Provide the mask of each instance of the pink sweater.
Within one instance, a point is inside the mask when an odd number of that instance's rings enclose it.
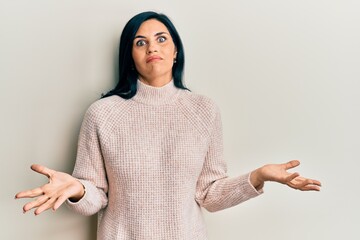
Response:
[[[218,109],[210,99],[175,87],[172,82],[160,88],[151,87],[138,81],[138,93],[129,101],[116,96],[107,97],[92,104],[84,118],[79,138],[77,159],[73,175],[82,182],[86,190],[84,197],[76,203],[66,201],[69,207],[80,214],[87,215],[98,213],[98,240],[203,240],[207,239],[205,226],[201,210],[201,206],[211,212],[231,207],[260,194],[249,182],[249,174],[233,178],[227,177],[226,164],[223,158],[223,146],[220,113]]]

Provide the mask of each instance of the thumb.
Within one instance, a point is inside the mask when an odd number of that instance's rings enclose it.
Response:
[[[46,176],[49,178],[55,173],[55,171],[46,167],[42,165],[37,164],[33,164],[32,166],[31,164],[31,169],[36,172]]]
[[[284,166],[286,170],[296,167],[300,165],[300,161],[298,160],[292,160],[284,164]]]

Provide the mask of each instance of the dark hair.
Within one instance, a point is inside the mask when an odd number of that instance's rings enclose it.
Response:
[[[118,82],[115,88],[102,96],[102,98],[114,95],[117,95],[125,99],[130,99],[137,93],[137,84],[138,74],[134,66],[134,61],[132,57],[132,50],[133,42],[136,33],[143,22],[152,19],[158,20],[166,26],[172,38],[177,51],[177,57],[172,69],[173,80],[176,87],[183,89],[187,89],[184,85],[182,80],[183,76],[184,62],[184,49],[179,34],[170,20],[166,15],[150,11],[137,14],[128,21],[123,30],[120,38],[119,57],[119,77]]]

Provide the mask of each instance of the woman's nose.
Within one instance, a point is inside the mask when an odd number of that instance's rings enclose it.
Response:
[[[147,52],[148,54],[156,52],[158,52],[158,47],[156,43],[152,41],[148,43],[148,47]]]

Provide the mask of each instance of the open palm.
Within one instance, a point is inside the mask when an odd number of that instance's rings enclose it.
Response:
[[[51,208],[54,210],[58,209],[68,198],[73,198],[76,200],[80,199],[84,193],[84,189],[81,183],[77,179],[66,173],[56,171],[45,167],[40,165],[35,164],[31,166],[32,170],[48,177],[50,182],[42,186],[33,189],[20,192],[16,194],[15,198],[36,198],[36,199],[24,205],[23,209],[24,213],[36,207],[35,216],[46,210]]]
[[[299,165],[301,163],[297,160],[293,160],[283,164],[270,164],[266,165],[261,168],[261,174],[264,181],[272,181],[281,183],[287,185],[292,188],[304,191],[308,191],[312,190],[319,191],[320,189],[321,183],[316,180],[303,177],[297,172],[293,173],[288,172],[288,170],[293,168]]]

